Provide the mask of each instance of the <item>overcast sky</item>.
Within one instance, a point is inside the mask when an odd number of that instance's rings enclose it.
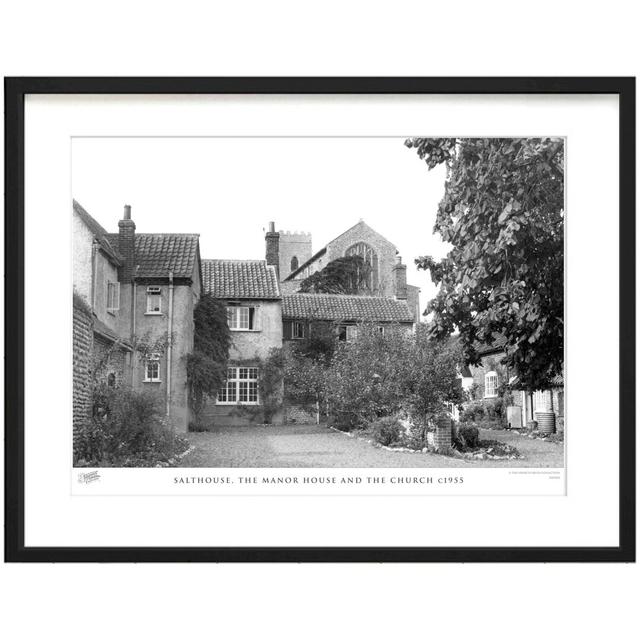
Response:
[[[427,272],[417,271],[413,263],[418,255],[444,256],[447,247],[432,232],[437,207],[444,190],[444,168],[429,171],[413,150],[404,147],[402,138],[74,138],[72,145],[72,194],[109,232],[117,232],[124,204],[132,205],[132,216],[139,232],[199,232],[202,258],[264,259],[264,233],[270,220],[275,222],[277,230],[298,230],[312,233],[314,252],[361,219],[396,245],[408,268],[408,282],[421,288],[421,307],[436,293]]]

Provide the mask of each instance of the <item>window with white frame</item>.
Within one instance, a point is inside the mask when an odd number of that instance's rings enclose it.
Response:
[[[217,398],[217,404],[251,404],[255,405],[259,404],[258,387],[258,367],[229,367],[226,382],[218,391]]]
[[[144,364],[144,382],[160,382],[160,360],[159,356],[155,355],[150,355],[145,359]]]
[[[146,308],[146,314],[161,314],[161,287],[147,287],[146,294],[146,299],[147,303]]]
[[[119,310],[120,292],[120,282],[111,282],[107,281],[107,311],[112,312]]]
[[[241,306],[227,306],[227,319],[230,330],[235,331],[251,331],[257,329],[257,315],[255,307]]]
[[[498,385],[498,376],[495,371],[491,371],[485,374],[485,397],[488,398],[497,397]]]
[[[305,322],[292,322],[292,339],[305,339]]]

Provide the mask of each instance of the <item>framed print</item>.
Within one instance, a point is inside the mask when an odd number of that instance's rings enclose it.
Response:
[[[635,80],[631,78],[7,78],[5,82],[6,250],[6,560],[13,561],[559,562],[635,560]]]

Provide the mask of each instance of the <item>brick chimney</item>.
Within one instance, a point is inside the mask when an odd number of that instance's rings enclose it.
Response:
[[[395,297],[398,300],[407,300],[407,282],[406,271],[407,267],[402,262],[401,256],[397,255],[396,258],[396,263],[393,268],[394,287]]]
[[[275,268],[279,279],[279,242],[280,234],[275,231],[275,222],[269,222],[269,231],[265,234],[266,248],[266,259],[267,265],[273,265]]]
[[[135,232],[136,226],[131,217],[131,209],[130,205],[125,205],[123,219],[118,222],[119,232],[119,252],[123,257],[124,261],[122,266],[119,271],[119,280],[123,283],[130,283],[135,269]]]

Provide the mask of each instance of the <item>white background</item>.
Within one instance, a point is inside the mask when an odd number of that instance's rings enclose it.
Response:
[[[176,4],[116,2],[94,7],[88,3],[15,3],[2,16],[1,56],[4,75],[599,75],[637,75],[637,25],[628,2],[570,3],[540,2],[520,8],[512,3],[364,3],[326,2],[302,10],[302,3],[188,3]],[[3,621],[14,638],[47,637],[83,638],[144,637],[298,638],[355,637],[513,638],[630,636],[637,627],[638,566],[520,566],[516,565],[396,566],[52,566],[2,566]],[[607,321],[601,306],[593,321]],[[594,139],[594,162],[608,162],[598,154]]]
[[[618,391],[617,308],[618,231],[617,220],[617,155],[619,115],[616,96],[221,96],[27,96],[25,114],[25,318],[25,447],[25,542],[27,546],[235,546],[615,546],[618,541],[618,479],[617,398]],[[398,135],[399,129],[434,135],[455,131],[461,136],[549,135],[566,137],[567,217],[566,405],[568,486],[567,496],[541,497],[549,492],[549,480],[537,475],[526,498],[513,496],[513,487],[503,488],[499,473],[480,477],[495,479],[479,498],[480,484],[467,477],[461,491],[451,486],[452,498],[363,495],[364,490],[338,500],[292,495],[286,498],[213,496],[193,498],[164,495],[148,500],[142,481],[131,482],[131,496],[122,500],[104,496],[82,499],[70,495],[71,353],[71,287],[42,287],[42,272],[54,271],[61,282],[70,283],[70,138],[75,135],[254,135]],[[605,291],[609,302],[606,349],[598,349],[598,367],[608,375],[598,377],[598,393],[609,402],[592,402],[588,391],[593,384],[593,355],[583,344],[592,338],[591,326],[583,321],[593,315],[594,291]],[[43,353],[60,371],[50,385],[41,385]],[[611,160],[602,166],[589,159],[597,137],[599,153]],[[330,182],[340,202],[350,185]],[[104,492],[121,493],[105,472]],[[325,211],[329,219],[344,215],[338,207]],[[42,308],[49,309],[46,332],[42,330]],[[149,475],[139,469],[131,471],[133,478]],[[594,254],[601,258],[594,269]]]

